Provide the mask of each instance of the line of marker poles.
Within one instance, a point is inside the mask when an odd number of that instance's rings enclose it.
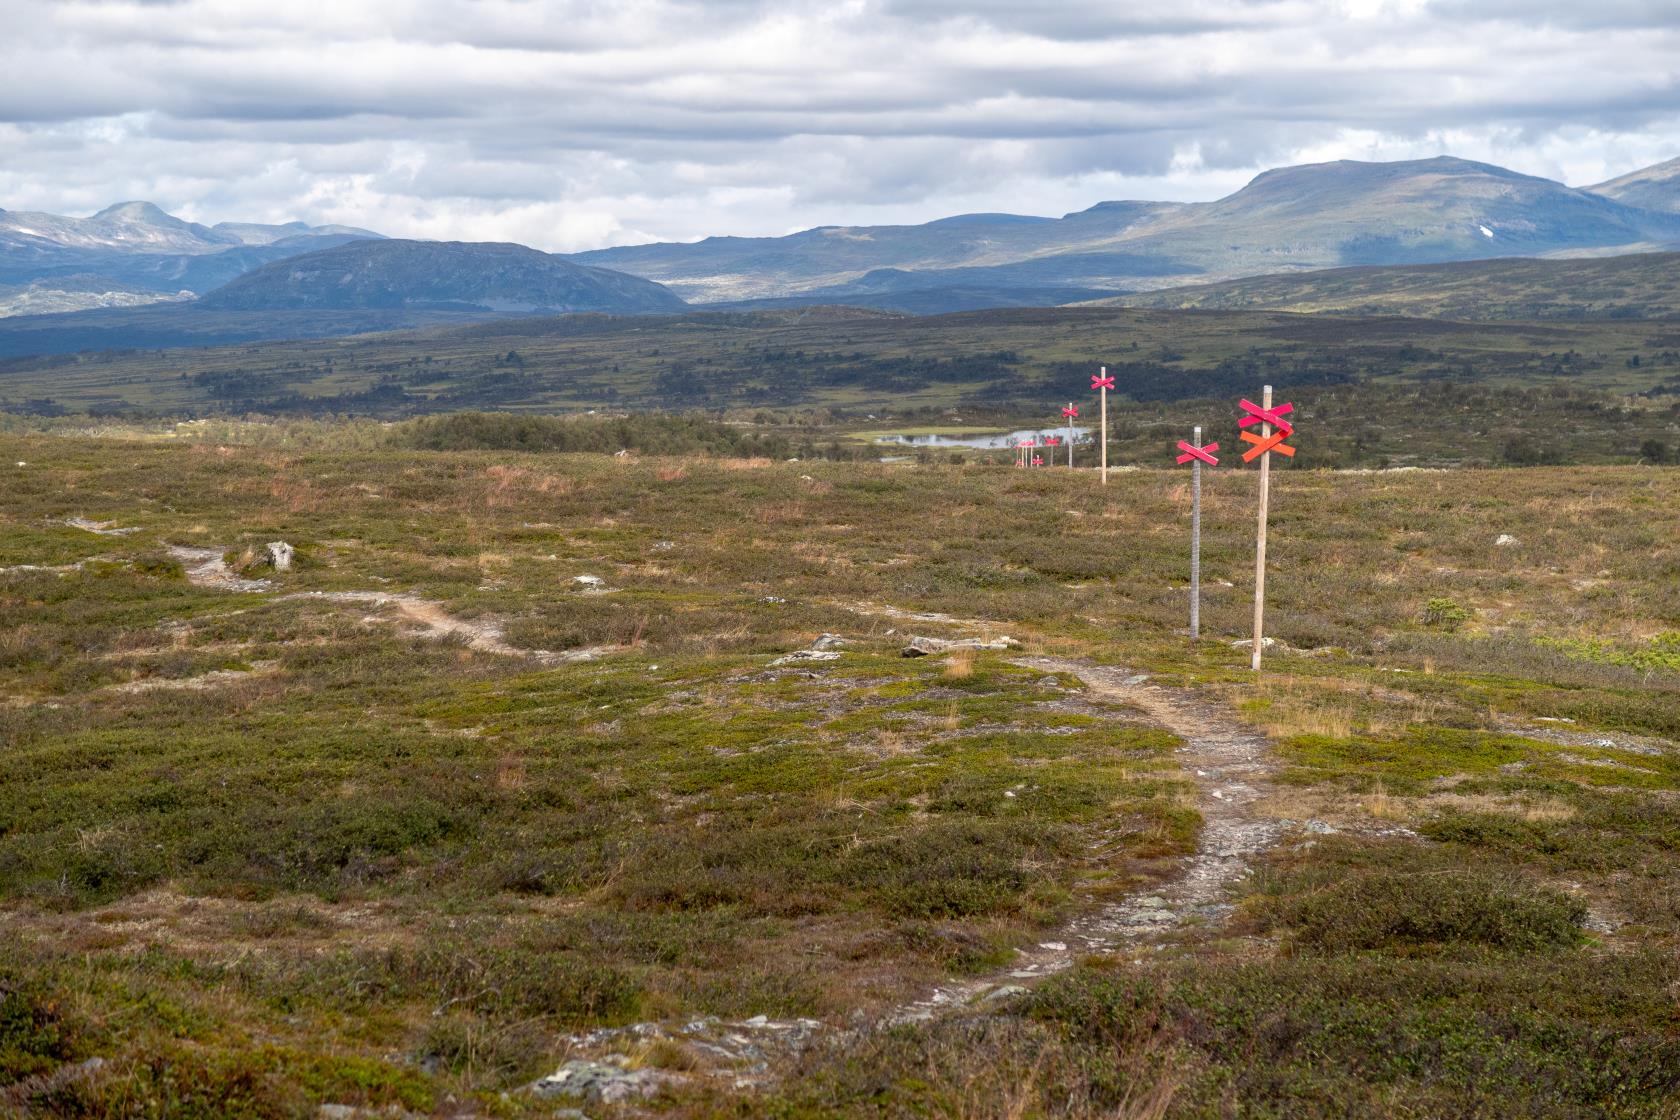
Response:
[[[1265,385],[1259,411],[1245,399],[1242,406],[1252,414],[1242,419],[1241,427],[1259,421],[1259,437],[1243,433],[1243,440],[1260,445],[1244,455],[1245,462],[1258,451],[1260,466],[1258,489],[1251,670],[1260,671],[1264,645],[1264,613],[1270,465],[1273,428],[1273,387]],[[1200,608],[1201,463],[1218,462],[1205,455],[1201,446],[1202,427],[1193,427],[1193,445],[1178,445],[1187,453],[1178,460],[1192,462],[1192,496],[1190,578],[1190,635],[1193,641],[1199,639]],[[1099,463],[1102,485],[1107,483],[1107,389],[1111,382],[1103,366],[1098,377],[1093,378],[1093,387],[1100,391]],[[1071,400],[1062,411],[1068,427],[1068,467],[1074,469],[1075,419],[1079,412]],[[1290,438],[1290,425],[1280,420],[1282,439]],[[1281,413],[1292,411],[1287,403],[1277,411]],[[1283,446],[1282,450],[1294,454],[1291,447]],[[1217,449],[1217,444],[1210,444],[1208,450]]]

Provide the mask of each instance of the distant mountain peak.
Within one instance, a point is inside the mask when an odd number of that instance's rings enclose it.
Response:
[[[143,224],[172,225],[178,226],[190,224],[183,220],[171,215],[155,204],[148,201],[137,200],[117,203],[106,207],[94,214],[90,220],[99,221],[123,221]]]

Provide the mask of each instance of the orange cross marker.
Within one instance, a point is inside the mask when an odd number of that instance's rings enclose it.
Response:
[[[1243,462],[1248,462],[1269,451],[1276,451],[1283,455],[1292,457],[1297,449],[1282,442],[1294,433],[1288,429],[1280,429],[1267,436],[1245,431],[1239,433],[1240,439],[1256,445],[1243,452]]]

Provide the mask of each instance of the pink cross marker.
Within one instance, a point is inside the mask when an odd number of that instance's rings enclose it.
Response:
[[[1061,414],[1065,417],[1070,419],[1077,418],[1079,414],[1078,406],[1070,405],[1061,409]]]
[[[1176,446],[1185,453],[1178,456],[1176,462],[1181,465],[1190,462],[1194,459],[1202,461],[1211,465],[1217,465],[1218,461],[1211,453],[1218,450],[1219,444],[1215,442],[1199,447],[1181,439]]]
[[[1240,408],[1251,414],[1239,418],[1239,427],[1246,427],[1254,424],[1265,423],[1273,424],[1287,435],[1293,432],[1292,424],[1281,417],[1293,411],[1292,403],[1284,403],[1268,410],[1246,399],[1239,401]]]
[[[1103,375],[1092,375],[1091,390],[1110,389],[1115,388],[1115,380],[1113,375],[1101,374]]]

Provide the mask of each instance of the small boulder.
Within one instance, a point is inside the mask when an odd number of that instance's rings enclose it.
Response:
[[[919,657],[961,650],[979,650],[1003,651],[1018,647],[1020,643],[1014,639],[1005,636],[990,640],[970,639],[949,640],[922,636],[912,636],[901,652],[902,657]]]
[[[651,1094],[667,1079],[667,1075],[654,1070],[630,1070],[614,1065],[582,1059],[566,1061],[559,1070],[527,1086],[527,1091],[540,1098],[572,1097],[591,1102],[615,1103]]]
[[[281,572],[291,570],[296,549],[288,543],[283,541],[275,541],[265,544],[265,556],[275,572]]]
[[[1519,539],[1513,535],[1501,533],[1494,541],[1495,546],[1500,547],[1508,547],[1517,546],[1521,543]]]
[[[587,590],[597,590],[605,587],[605,580],[601,577],[589,574],[582,574],[572,577],[572,582]]]

